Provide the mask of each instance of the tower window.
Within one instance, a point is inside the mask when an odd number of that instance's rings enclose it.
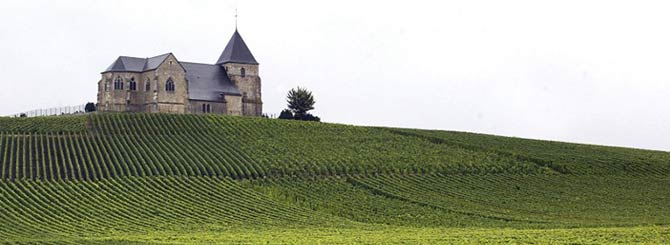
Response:
[[[129,81],[129,86],[130,90],[135,91],[137,90],[137,84],[134,78],[135,77],[131,78],[130,83]]]
[[[123,85],[123,80],[120,76],[116,76],[118,77],[114,80],[114,90],[123,90],[124,84]]]
[[[245,77],[246,76],[246,72],[245,68],[241,68],[240,71],[242,77]]]
[[[166,83],[165,86],[165,90],[168,91],[175,91],[175,85],[171,78],[169,78]]]
[[[151,88],[150,79],[147,78],[145,84],[145,91],[150,91]]]

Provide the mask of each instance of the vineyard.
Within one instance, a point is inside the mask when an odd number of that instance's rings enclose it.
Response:
[[[132,114],[92,114],[88,115],[23,118],[0,118],[0,242],[72,244],[141,243],[427,243],[519,242],[546,243],[669,243],[670,237],[670,153],[666,152],[523,139],[457,132],[369,127],[272,119],[208,115]]]

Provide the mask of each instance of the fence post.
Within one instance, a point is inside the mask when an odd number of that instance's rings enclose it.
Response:
[[[8,115],[10,117],[20,117],[23,113],[28,117],[48,116],[57,115],[68,115],[81,113],[85,113],[85,104],[78,105],[70,106],[56,107],[46,108],[35,109]]]

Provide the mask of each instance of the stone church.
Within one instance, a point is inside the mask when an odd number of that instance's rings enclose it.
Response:
[[[143,58],[120,56],[104,71],[98,85],[98,111],[107,112],[150,112],[173,113],[213,113],[234,115],[257,116],[262,115],[261,82],[258,71],[259,65],[236,29],[231,38],[215,64],[196,63],[180,61],[171,53],[148,58]]]

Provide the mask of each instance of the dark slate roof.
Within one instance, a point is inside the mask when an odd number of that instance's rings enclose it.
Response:
[[[165,60],[171,53],[167,53],[165,54],[149,58],[146,59],[145,68],[144,66],[144,71],[157,69]]]
[[[236,30],[216,63],[216,64],[233,63],[252,64],[256,65],[258,64],[254,57],[245,43],[237,30]]]
[[[189,99],[194,100],[221,101],[222,99],[221,94],[238,95],[242,95],[238,89],[230,80],[225,70],[222,66],[216,65],[185,62],[180,62],[186,71],[186,77],[188,81],[188,89]]]
[[[114,61],[104,72],[141,72],[155,69],[171,54],[169,53],[149,58],[139,58],[135,57],[121,56]]]

